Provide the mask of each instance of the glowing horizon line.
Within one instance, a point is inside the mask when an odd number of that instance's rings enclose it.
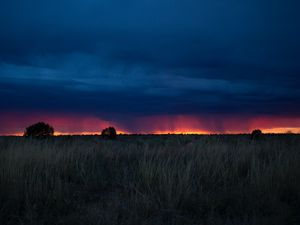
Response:
[[[123,134],[127,135],[136,134],[147,135],[151,134],[156,135],[177,134],[191,135],[195,134],[196,135],[203,135],[224,134],[248,134],[252,132],[250,131],[237,131],[229,130],[221,132],[212,132],[201,130],[174,130],[170,131],[166,130],[159,130],[151,132],[142,132],[138,133],[130,132],[126,132],[121,130],[117,132],[118,136]],[[285,134],[287,133],[300,134],[300,126],[299,128],[287,127],[279,127],[275,128],[269,128],[261,129],[264,134]],[[101,132],[64,132],[56,131],[58,132],[54,132],[54,136],[64,136],[75,135],[73,136],[80,135],[87,135],[85,136],[94,135],[101,135]],[[23,136],[24,132],[15,132],[17,133],[0,134],[0,136]]]

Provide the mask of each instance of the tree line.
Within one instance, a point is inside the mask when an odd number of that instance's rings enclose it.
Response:
[[[54,135],[54,128],[48,124],[43,122],[38,122],[26,128],[24,135],[26,137],[49,137]],[[106,139],[112,139],[110,140],[116,139],[117,135],[116,129],[113,127],[109,127],[104,129],[103,129],[101,133],[101,136]],[[251,139],[257,139],[261,138],[262,134],[263,134],[261,130],[257,129],[256,129],[251,132]]]
[[[26,128],[23,136],[28,137],[49,137],[54,135],[54,128],[48,124],[43,122],[38,122]],[[116,129],[113,127],[109,127],[104,129],[103,129],[101,133],[101,136],[106,139],[115,139],[117,135]]]

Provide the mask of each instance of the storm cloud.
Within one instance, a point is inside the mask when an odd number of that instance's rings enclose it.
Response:
[[[300,4],[296,1],[269,0],[265,1],[214,0],[210,1],[148,0],[111,1],[81,0],[72,1],[68,0],[54,1],[33,0],[23,1],[12,0],[0,2],[0,113],[23,112],[27,114],[35,113],[74,114],[93,116],[104,120],[115,121],[128,130],[137,131],[144,130],[136,122],[139,118],[163,115],[173,116],[180,115],[191,115],[202,118],[246,116],[248,118],[261,116],[300,117],[300,42],[300,18],[298,11]]]

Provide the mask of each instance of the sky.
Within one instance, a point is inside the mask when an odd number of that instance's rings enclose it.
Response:
[[[40,0],[0,0],[0,135],[21,134],[25,128],[35,122],[44,121],[53,125],[57,134],[79,134],[98,133],[107,126],[115,126],[119,132],[128,133],[245,133],[258,128],[268,132],[300,132],[300,16],[299,12],[300,2],[296,0],[207,0],[54,0],[50,1]]]

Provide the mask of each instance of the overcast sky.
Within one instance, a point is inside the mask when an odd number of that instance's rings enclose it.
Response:
[[[71,0],[26,0],[2,0],[0,5],[0,123],[6,124],[0,128],[0,134],[20,131],[22,126],[37,119],[62,118],[69,121],[76,117],[79,122],[87,118],[105,121],[129,132],[139,132],[159,130],[174,130],[174,123],[182,118],[193,118],[193,129],[202,129],[221,132],[228,129],[224,126],[236,118],[239,123],[248,122],[256,118],[288,118],[290,122],[283,126],[300,126],[292,120],[300,118],[300,2],[295,0],[212,0],[208,1],[196,0]],[[65,126],[62,122],[58,124],[60,130],[80,132],[80,128]],[[158,118],[162,118],[165,126],[154,128],[151,118],[160,123]],[[240,124],[239,130],[248,130]],[[16,120],[23,122],[16,126]]]

